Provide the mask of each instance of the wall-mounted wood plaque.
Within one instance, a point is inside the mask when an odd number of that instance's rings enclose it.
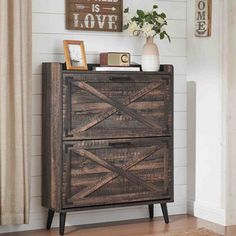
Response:
[[[211,27],[212,9],[212,0],[196,0],[195,5],[195,36],[198,37],[206,37],[211,36]]]
[[[122,31],[123,25],[123,0],[66,0],[66,28],[73,30],[80,30],[101,31]]]

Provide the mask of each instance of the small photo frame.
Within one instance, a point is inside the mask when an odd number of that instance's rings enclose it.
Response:
[[[86,59],[84,43],[83,41],[71,40],[65,40],[63,41],[64,47],[64,51],[66,62],[66,66],[68,70],[88,70]]]

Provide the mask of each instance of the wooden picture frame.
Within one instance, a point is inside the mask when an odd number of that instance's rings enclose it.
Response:
[[[88,70],[86,59],[84,43],[83,41],[71,40],[64,40],[63,43],[64,47],[64,51],[66,63],[66,66],[68,70]]]

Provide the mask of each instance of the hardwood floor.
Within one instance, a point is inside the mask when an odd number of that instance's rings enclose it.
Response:
[[[203,227],[212,230],[217,233],[221,234],[225,236],[236,236],[236,226],[229,227],[225,227],[187,215],[179,215],[177,216],[170,216],[170,224],[166,225],[162,217],[155,218],[152,222],[146,219],[131,221],[92,225],[71,227],[66,227],[65,236],[155,236],[164,233],[176,231],[183,231],[191,229],[201,228]],[[0,235],[11,236],[54,236],[59,235],[57,227],[56,229],[44,230],[31,231],[2,234]]]

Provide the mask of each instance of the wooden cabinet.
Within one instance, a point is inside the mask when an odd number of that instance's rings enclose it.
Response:
[[[64,227],[66,212],[111,207],[116,207],[145,204],[149,205],[150,218],[153,218],[153,204],[160,202],[166,223],[169,223],[166,204],[173,201],[173,67],[169,65],[162,66],[160,72],[151,73],[137,72],[75,72],[63,70],[63,65],[58,63],[43,63],[43,70],[43,205],[49,209],[47,228],[50,228],[55,210],[60,213],[60,233],[64,235]]]

